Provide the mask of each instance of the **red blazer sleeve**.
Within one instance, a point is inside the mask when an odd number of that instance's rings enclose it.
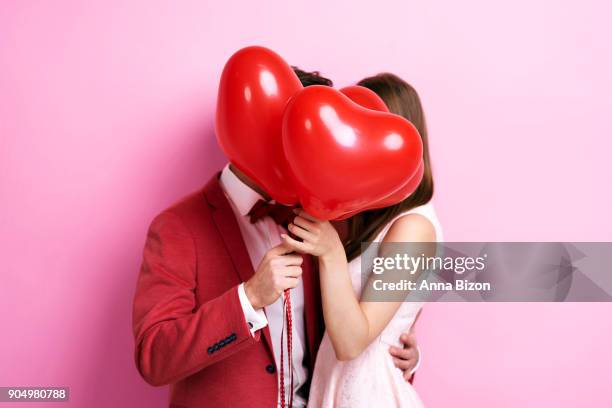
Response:
[[[259,340],[259,332],[252,336],[245,320],[238,296],[237,285],[219,296],[197,306],[194,294],[197,262],[193,236],[176,214],[166,211],[155,218],[150,227],[145,245],[143,261],[138,280],[133,307],[133,328],[135,339],[135,358],[138,369],[145,380],[152,385],[163,385],[176,382],[207,367],[235,353]]]

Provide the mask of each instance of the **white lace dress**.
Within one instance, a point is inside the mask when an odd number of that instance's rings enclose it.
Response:
[[[394,366],[392,358],[388,351],[390,345],[401,346],[399,339],[400,335],[411,327],[423,303],[404,302],[389,323],[377,338],[356,358],[350,361],[342,362],[337,360],[329,336],[325,334],[318,352],[310,392],[308,407],[312,408],[329,407],[347,408],[396,407],[419,408],[423,405],[415,390],[402,376],[402,371]],[[401,214],[390,222],[376,237],[375,242],[382,241],[394,220],[409,213],[418,213],[428,218],[435,228],[437,242],[442,240],[441,228],[432,205],[428,204]],[[361,289],[361,258],[359,257],[349,263],[349,271],[355,292],[359,297]]]

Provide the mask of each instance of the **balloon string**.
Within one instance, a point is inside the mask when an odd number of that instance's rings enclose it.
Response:
[[[293,388],[294,384],[293,375],[292,346],[292,318],[290,294],[289,289],[286,289],[283,294],[284,298],[284,310],[283,323],[286,319],[287,324],[286,328],[287,332],[286,342],[287,341],[288,366],[290,378],[290,387],[289,392],[290,392],[288,408],[292,408],[293,400]],[[285,325],[283,324],[283,329],[281,333],[281,338],[280,379],[280,402],[281,408],[285,408],[286,398],[285,394],[284,361],[284,344],[285,336],[284,338]]]

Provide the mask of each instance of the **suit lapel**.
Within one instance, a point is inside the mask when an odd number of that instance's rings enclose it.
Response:
[[[247,249],[241,234],[239,227],[232,209],[226,197],[221,188],[217,177],[214,177],[208,184],[205,189],[206,195],[209,203],[213,204],[212,217],[223,241],[236,271],[239,275],[242,281],[245,282],[253,276],[254,272],[248,253]]]
[[[212,210],[212,217],[226,248],[235,270],[238,274],[242,282],[248,281],[254,274],[254,272],[249,255],[233,211],[219,183],[219,172],[207,183],[204,189],[207,201],[211,204]],[[272,344],[269,328],[267,325],[262,331],[273,359]]]

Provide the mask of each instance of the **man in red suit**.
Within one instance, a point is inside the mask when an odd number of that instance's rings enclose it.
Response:
[[[279,380],[294,386],[290,391],[294,407],[304,407],[307,402],[310,376],[313,370],[317,349],[324,333],[318,279],[312,259],[291,253],[281,244],[280,238],[291,212],[279,205],[271,204],[264,191],[231,164],[210,180],[203,189],[183,199],[154,218],[149,230],[134,301],[133,324],[136,345],[135,357],[138,370],[146,381],[153,385],[171,385],[170,407],[216,407],[227,406],[274,407],[285,397],[279,386]],[[407,333],[401,337],[405,348],[392,350],[398,366],[405,371],[405,377],[409,379],[419,358],[414,337]],[[290,354],[281,347],[281,337],[286,334],[282,294],[285,289],[291,289],[293,346]],[[306,86],[314,83],[331,85],[331,81],[316,74],[295,71]],[[292,359],[291,370],[281,370],[288,359]]]

